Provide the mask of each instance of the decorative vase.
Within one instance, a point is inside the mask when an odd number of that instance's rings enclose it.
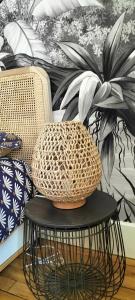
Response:
[[[79,207],[85,204],[86,200],[85,198],[95,190],[101,179],[101,163],[99,154],[97,148],[92,139],[92,138],[86,128],[80,122],[70,121],[65,121],[67,122],[51,123],[45,124],[43,129],[38,138],[34,150],[32,164],[32,175],[34,183],[38,190],[49,199],[53,201],[53,205],[58,208],[65,209],[71,209]]]

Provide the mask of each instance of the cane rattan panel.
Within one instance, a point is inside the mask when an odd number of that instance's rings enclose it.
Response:
[[[32,158],[33,148],[35,144],[38,134],[45,122],[49,122],[52,121],[52,106],[51,101],[50,82],[48,76],[46,72],[40,68],[36,67],[25,67],[12,70],[4,71],[0,73],[0,131],[5,131],[9,133],[14,133],[22,138],[23,144],[22,149],[12,152],[11,156],[15,158],[23,159],[30,163]]]

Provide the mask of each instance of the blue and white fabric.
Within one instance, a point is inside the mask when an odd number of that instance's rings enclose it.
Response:
[[[13,150],[21,148],[22,144],[22,142],[21,138],[20,138],[14,134],[4,132],[0,132],[0,149],[7,149],[5,148],[12,150]]]
[[[33,184],[30,175],[30,169],[28,165],[24,161],[10,158],[6,157],[2,157],[0,160],[0,241],[4,240],[10,235],[13,230],[23,222],[24,216],[24,208],[27,202],[32,198],[33,192]]]

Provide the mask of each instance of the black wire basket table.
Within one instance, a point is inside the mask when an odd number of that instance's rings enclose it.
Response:
[[[125,253],[120,223],[118,218],[116,201],[112,197],[105,193],[97,191],[87,198],[86,204],[80,208],[72,210],[63,210],[54,208],[49,200],[40,197],[36,197],[27,204],[25,211],[24,234],[24,251],[23,260],[24,274],[28,285],[36,299],[59,300],[76,300],[89,299],[93,300],[102,299],[110,299],[116,294],[123,282],[126,266]]]

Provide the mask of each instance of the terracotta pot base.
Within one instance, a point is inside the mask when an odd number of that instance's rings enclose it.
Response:
[[[76,202],[56,202],[54,201],[52,202],[54,207],[58,208],[59,209],[74,209],[78,208],[82,206],[86,203],[86,199],[83,198]]]

